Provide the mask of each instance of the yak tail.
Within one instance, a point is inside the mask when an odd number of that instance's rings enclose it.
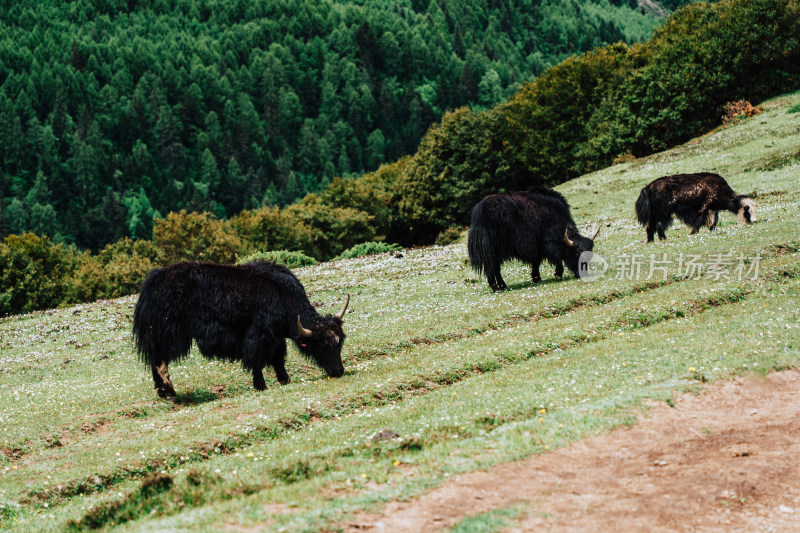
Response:
[[[473,269],[479,273],[489,272],[493,271],[493,263],[496,262],[498,254],[494,248],[494,242],[483,221],[481,206],[480,203],[473,211],[471,224],[468,236],[467,248],[470,262]]]
[[[165,276],[160,268],[150,272],[142,286],[133,316],[132,332],[136,348],[142,362],[151,366],[167,363],[185,356],[190,351],[192,339],[191,333],[185,321],[176,310],[180,309],[180,302],[176,301],[179,296],[173,293],[164,281]]]
[[[647,189],[643,188],[635,204],[635,209],[638,221],[642,226],[647,227],[650,219],[650,212],[651,208],[649,195]]]

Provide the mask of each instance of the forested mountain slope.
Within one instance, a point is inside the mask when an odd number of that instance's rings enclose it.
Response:
[[[520,85],[568,56],[611,42],[645,40],[661,19],[635,1],[617,0],[399,0],[388,2],[317,0],[273,0],[49,1],[0,3],[0,236],[29,231],[95,250],[124,236],[150,238],[153,214],[181,210],[208,211],[222,218],[263,204],[284,205],[327,184],[330,178],[370,170],[415,150],[424,131],[447,110],[466,105],[490,106],[504,99]]]

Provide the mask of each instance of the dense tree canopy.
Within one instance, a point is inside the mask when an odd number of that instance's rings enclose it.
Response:
[[[3,2],[0,18],[0,236],[31,231],[96,250],[123,237],[150,238],[154,217],[181,210],[212,213],[222,219],[264,205],[286,205],[329,184],[332,178],[376,169],[380,164],[414,152],[424,132],[448,110],[469,104],[490,107],[512,94],[518,86],[568,56],[612,42],[645,40],[660,20],[637,9],[634,2],[601,0],[393,0],[389,2],[318,0],[49,0]]]

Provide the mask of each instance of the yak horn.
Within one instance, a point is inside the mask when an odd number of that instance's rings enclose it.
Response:
[[[349,298],[350,300],[349,293],[346,298],[346,300],[341,310],[335,316],[340,319],[342,319],[349,303]]]
[[[590,239],[590,240],[594,241],[597,236],[599,233],[601,226],[602,225],[598,225],[598,227],[596,231]]]
[[[297,324],[299,335],[305,337],[311,337],[313,336],[313,332],[309,329],[306,328],[302,325],[299,314],[297,320]]]
[[[568,237],[568,231],[569,230],[565,229],[564,237],[564,241],[569,247],[573,247],[574,246],[574,242]]]

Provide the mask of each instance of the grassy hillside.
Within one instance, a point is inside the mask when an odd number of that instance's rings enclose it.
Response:
[[[345,292],[353,296],[346,320],[345,377],[332,381],[291,350],[286,367],[294,382],[283,388],[268,374],[266,392],[253,392],[249,375],[234,365],[204,360],[198,353],[170,369],[180,398],[174,403],[157,400],[148,373],[136,359],[129,334],[134,297],[2,319],[0,328],[0,527],[23,531],[60,531],[66,528],[114,527],[120,531],[209,530],[250,528],[316,530],[342,523],[352,511],[416,494],[458,473],[548,450],[634,420],[647,398],[669,401],[674,391],[696,389],[706,382],[796,365],[800,357],[800,264],[797,228],[800,223],[800,92],[763,103],[764,112],[672,150],[581,177],[557,188],[570,200],[576,220],[586,232],[603,223],[596,250],[612,265],[603,278],[590,284],[572,277],[555,283],[551,268],[543,268],[544,283],[531,286],[527,267],[511,263],[503,271],[511,290],[495,294],[468,267],[465,244],[424,248],[297,269],[296,273],[325,313],[337,309]],[[732,214],[722,213],[719,231],[691,236],[679,222],[668,232],[669,241],[644,246],[644,232],[633,220],[633,204],[640,187],[660,175],[703,170],[720,172],[737,191],[754,194],[758,203],[758,224],[738,227]],[[676,268],[681,255],[703,265],[711,273],[686,279]],[[643,254],[641,277],[630,280],[625,262]],[[651,254],[669,268],[648,278]],[[398,433],[399,439],[372,440],[382,429]]]

